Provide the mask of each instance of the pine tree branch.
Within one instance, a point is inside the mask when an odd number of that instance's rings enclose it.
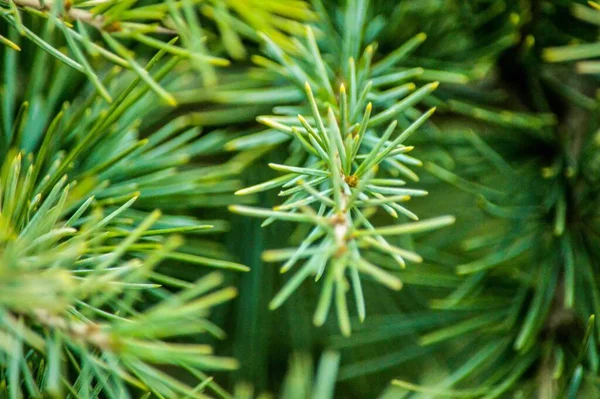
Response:
[[[374,251],[392,258],[402,269],[406,264],[405,259],[421,261],[421,257],[411,251],[393,246],[382,236],[433,230],[454,223],[451,217],[416,223],[385,227],[380,230],[370,222],[371,208],[379,207],[395,219],[402,215],[416,221],[419,217],[398,203],[410,198],[427,195],[423,190],[400,188],[405,182],[397,178],[400,173],[415,181],[419,179],[404,163],[420,166],[421,162],[404,154],[410,150],[404,143],[427,122],[436,108],[403,119],[408,111],[427,98],[438,86],[438,82],[428,83],[417,90],[414,84],[395,90],[400,83],[422,73],[422,69],[415,68],[411,73],[390,73],[390,69],[403,59],[401,53],[374,72],[371,66],[375,45],[364,46],[350,30],[342,33],[344,40],[355,40],[341,60],[328,64],[322,55],[312,28],[305,28],[306,52],[298,58],[287,52],[267,35],[262,35],[269,53],[280,65],[274,67],[272,63],[261,63],[305,90],[306,100],[296,118],[284,116],[260,116],[257,120],[272,129],[263,133],[268,136],[274,130],[288,135],[306,155],[290,165],[270,164],[271,168],[287,174],[280,178],[238,191],[236,195],[244,195],[281,187],[280,196],[289,197],[273,210],[237,206],[229,207],[233,212],[266,218],[265,225],[276,220],[285,220],[315,225],[295,251],[286,260],[280,271],[286,272],[307,257],[297,272],[273,299],[269,306],[274,309],[282,305],[305,279],[313,273],[318,281],[324,276],[323,288],[313,319],[315,325],[320,326],[325,323],[331,304],[335,303],[340,328],[344,335],[350,335],[350,322],[346,301],[346,287],[350,278],[359,320],[364,321],[366,313],[365,300],[359,275],[365,275],[394,290],[399,290],[403,283],[394,275],[367,260]],[[376,78],[378,87],[392,86],[393,95],[378,97],[373,86]],[[345,17],[353,21],[361,19],[354,14],[361,8],[350,7]],[[402,132],[395,135],[399,120],[403,121]],[[339,79],[343,82],[336,93],[333,88]],[[400,47],[405,55],[412,50],[405,46]],[[270,259],[273,254],[265,253],[264,260]]]

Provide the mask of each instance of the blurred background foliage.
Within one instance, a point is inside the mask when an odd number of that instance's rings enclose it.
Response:
[[[70,122],[60,125],[63,139],[52,145],[43,165],[45,174],[62,150],[77,148],[92,125],[108,135],[95,138],[73,158],[75,175],[100,176],[79,193],[79,199],[92,194],[108,214],[139,195],[123,219],[106,231],[112,241],[135,229],[156,207],[164,211],[156,227],[186,234],[185,242],[155,266],[167,289],[148,286],[131,317],[200,278],[213,278],[208,266],[230,269],[219,275],[225,285],[237,287],[238,297],[201,314],[224,332],[191,336],[180,342],[210,344],[218,355],[239,361],[237,370],[184,372],[178,357],[171,369],[160,369],[181,380],[211,396],[308,398],[551,397],[599,397],[599,332],[594,318],[600,308],[599,265],[600,128],[599,123],[600,7],[594,2],[562,0],[359,0],[51,1],[0,0],[0,47],[2,118],[3,187],[19,150],[38,155],[45,135],[61,108]],[[434,232],[389,237],[390,245],[420,254],[422,263],[408,261],[404,270],[379,251],[367,252],[369,261],[402,281],[402,291],[391,290],[363,277],[366,320],[350,311],[352,335],[344,337],[334,315],[317,328],[312,317],[326,282],[303,282],[279,309],[269,310],[269,302],[291,277],[266,260],[270,251],[301,246],[310,232],[308,226],[276,221],[262,228],[262,220],[228,212],[226,205],[252,204],[266,209],[283,204],[276,191],[259,191],[243,197],[234,192],[282,175],[270,163],[303,168],[309,161],[298,138],[276,123],[300,128],[295,115],[313,115],[303,85],[308,80],[324,119],[329,105],[341,121],[340,83],[351,92],[352,58],[365,95],[358,122],[368,100],[376,113],[397,109],[389,118],[404,130],[434,106],[437,111],[405,142],[415,149],[392,166],[382,163],[382,176],[410,181],[410,187],[428,191],[428,196],[409,199],[410,210],[422,220],[453,214],[457,222]],[[18,397],[6,388],[12,378],[10,360],[22,356],[43,381],[51,368],[34,355],[16,355],[10,345],[0,358],[0,397]],[[410,223],[410,217],[380,209],[368,218],[376,226]],[[140,81],[123,107],[107,112],[134,78]],[[401,102],[435,82],[440,86],[414,103]],[[25,318],[23,323],[55,340],[52,329]],[[150,74],[143,67],[158,50],[164,57]],[[2,314],[24,314],[0,296]],[[121,162],[103,164],[121,151],[133,151]],[[212,225],[212,231],[183,229],[201,224]],[[146,138],[152,147],[167,139],[157,151],[138,143]],[[2,262],[6,260],[8,238],[2,238]],[[22,195],[23,202],[35,199],[35,189]],[[127,256],[148,259],[146,254],[130,250]],[[20,337],[14,325],[0,330]],[[101,121],[116,112],[110,128]],[[60,216],[68,219],[77,208],[69,208]],[[353,295],[347,295],[350,310],[356,305]],[[368,132],[379,138],[386,127]],[[115,314],[118,305],[101,309]],[[217,384],[197,372],[212,374]],[[314,31],[314,44],[305,25]]]

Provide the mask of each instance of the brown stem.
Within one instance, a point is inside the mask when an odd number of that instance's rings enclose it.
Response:
[[[54,315],[43,309],[38,309],[33,311],[33,315],[38,323],[49,328],[59,330],[68,335],[75,340],[86,342],[86,343],[102,350],[111,350],[113,346],[112,340],[109,334],[101,330],[100,326],[96,324],[90,324],[72,321],[68,321],[62,317]]]
[[[71,7],[69,1],[66,1],[63,17],[70,20],[80,21],[96,28],[99,30],[112,31],[116,31],[120,30],[120,24],[116,21],[107,25],[105,17],[102,15],[96,15],[87,10],[75,7]],[[28,8],[40,11],[47,11],[51,10],[55,0],[45,0],[43,5],[39,0],[0,0],[0,3],[13,2],[17,7]],[[152,29],[154,33],[174,34],[176,32],[171,29],[161,26],[157,26]]]
[[[65,16],[72,20],[77,20],[95,27],[101,29],[104,23],[104,17],[100,15],[94,15],[90,12],[85,10],[65,6]],[[53,0],[46,0],[43,5],[39,0],[11,0],[14,4],[20,7],[27,7],[41,11],[47,11],[51,10],[54,2]]]

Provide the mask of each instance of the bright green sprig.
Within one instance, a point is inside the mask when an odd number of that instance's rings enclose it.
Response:
[[[165,239],[164,234],[189,231],[192,226],[155,229],[162,214],[158,211],[150,212],[138,223],[126,221],[127,216],[138,197],[134,196],[122,205],[104,212],[94,203],[95,197],[86,197],[82,186],[64,176],[43,197],[35,192],[35,165],[27,166],[20,153],[13,157],[8,156],[0,176],[0,224],[2,232],[0,239],[0,325],[2,359],[9,359],[8,363],[0,362],[0,382],[8,380],[8,389],[12,396],[37,396],[41,391],[61,398],[67,391],[85,398],[91,397],[88,390],[96,386],[110,398],[128,397],[124,386],[129,385],[168,397],[184,395],[201,398],[200,389],[188,386],[166,375],[152,364],[169,364],[207,370],[236,368],[237,363],[232,359],[214,357],[210,346],[166,343],[171,338],[207,332],[221,337],[220,330],[205,319],[211,306],[232,298],[236,291],[230,288],[208,293],[222,283],[223,277],[215,273],[193,284],[166,276],[155,270],[159,263],[171,257],[182,244],[180,237]],[[159,302],[148,310],[138,309],[145,292]],[[72,367],[83,369],[76,380],[70,380],[65,371]],[[163,285],[183,290],[173,296]],[[32,370],[30,364],[39,364],[45,360],[46,367]],[[195,225],[194,229],[212,228],[206,225]],[[21,384],[22,379],[39,382]],[[120,238],[120,232],[127,232],[125,238]],[[203,385],[211,382],[202,377]],[[185,328],[172,328],[185,323]]]
[[[281,272],[289,271],[301,259],[307,258],[299,270],[273,299],[270,306],[273,310],[280,306],[309,275],[315,275],[317,280],[325,276],[321,298],[313,320],[317,326],[325,322],[331,303],[335,301],[340,328],[345,335],[351,332],[345,298],[349,274],[361,322],[365,317],[365,307],[359,274],[363,274],[393,289],[400,289],[402,284],[397,277],[373,264],[367,258],[366,249],[370,248],[393,257],[401,268],[405,266],[405,255],[412,260],[421,261],[420,257],[410,251],[396,247],[388,242],[383,236],[423,232],[445,226],[454,222],[453,217],[442,217],[419,222],[375,228],[368,218],[374,208],[380,207],[396,219],[399,213],[416,220],[417,216],[399,204],[415,196],[427,195],[426,191],[402,187],[405,183],[398,179],[382,179],[376,177],[381,164],[402,154],[406,148],[403,143],[434,113],[432,109],[416,120],[401,133],[396,135],[396,121],[392,121],[379,137],[371,127],[390,119],[390,112],[384,111],[371,118],[371,104],[367,105],[362,120],[353,126],[351,122],[347,95],[342,84],[339,94],[341,121],[336,116],[332,108],[328,107],[327,118],[322,116],[308,82],[305,90],[313,113],[309,119],[299,115],[297,126],[286,125],[266,118],[262,122],[294,136],[303,147],[308,155],[304,167],[269,164],[273,169],[286,173],[284,176],[238,191],[239,196],[280,187],[280,196],[288,197],[283,204],[272,210],[242,206],[231,206],[231,210],[238,213],[275,220],[314,224],[309,234],[296,250],[268,252],[264,254],[264,260],[285,261]],[[414,93],[403,101],[416,103],[430,92],[430,87]]]
[[[365,304],[359,275],[363,274],[393,289],[400,289],[402,284],[397,277],[373,264],[368,258],[371,250],[387,255],[403,268],[407,260],[421,262],[421,257],[414,252],[393,246],[384,236],[431,230],[452,223],[454,218],[448,217],[399,226],[375,227],[370,221],[373,210],[379,208],[395,218],[401,215],[417,221],[417,216],[401,204],[412,197],[426,195],[426,191],[402,187],[406,184],[399,175],[418,182],[418,176],[406,165],[421,165],[420,161],[408,155],[413,148],[404,144],[431,116],[435,108],[423,113],[416,109],[439,85],[435,82],[419,87],[407,81],[423,73],[422,69],[391,70],[423,41],[423,34],[403,46],[390,58],[373,63],[375,45],[362,46],[362,36],[351,33],[361,31],[360,27],[342,32],[344,46],[340,58],[326,62],[312,28],[307,26],[304,33],[305,42],[296,41],[299,51],[295,54],[286,51],[268,36],[262,34],[268,53],[278,64],[256,56],[254,61],[274,73],[281,75],[305,91],[307,101],[300,106],[283,109],[282,115],[262,116],[256,119],[271,129],[252,136],[256,143],[276,143],[290,139],[297,154],[306,154],[295,158],[294,164],[270,164],[270,168],[286,174],[267,182],[238,191],[237,195],[246,195],[280,187],[279,195],[288,199],[272,210],[242,206],[229,207],[232,211],[265,219],[263,227],[278,219],[315,225],[296,250],[268,252],[263,256],[265,260],[285,261],[281,272],[288,271],[303,259],[300,269],[271,301],[270,308],[278,308],[309,275],[325,279],[314,319],[315,325],[322,325],[325,320],[334,301],[343,334],[350,334],[350,324],[346,301],[346,290],[352,287],[360,320],[365,319]],[[351,2],[343,13],[347,21],[361,22],[359,10],[366,2]],[[243,142],[246,147],[249,141],[242,137],[227,144],[232,148]],[[323,48],[335,47],[330,38],[325,38]],[[402,131],[396,135],[396,128],[400,123]],[[339,91],[334,89],[340,80]]]
[[[229,60],[212,55],[205,41],[208,35],[202,27],[202,20],[208,19],[215,22],[226,51],[235,58],[243,58],[246,53],[242,38],[258,39],[255,30],[258,26],[282,46],[291,51],[295,48],[287,34],[297,32],[302,28],[298,21],[310,21],[315,19],[315,15],[304,1],[294,1],[282,7],[272,2],[256,1],[249,5],[247,1],[231,1],[215,0],[204,2],[199,6],[195,0],[176,0],[147,2],[141,5],[134,1],[78,2],[52,0],[1,0],[0,5],[0,18],[19,33],[64,63],[85,74],[108,103],[112,101],[100,79],[94,65],[98,57],[136,72],[170,105],[176,105],[174,97],[159,86],[145,74],[124,43],[132,40],[156,50],[161,50],[190,60],[190,64],[200,72],[205,85],[215,85],[217,78],[214,68],[229,65]],[[0,36],[0,42],[17,52],[21,47],[11,38]],[[57,26],[66,42],[70,54],[65,54],[60,48],[62,44],[55,33]],[[42,33],[31,27],[36,25],[29,20],[46,20],[45,29]],[[176,46],[171,38],[176,35],[181,38],[183,46]],[[96,37],[101,37],[103,42],[96,42]]]
[[[217,168],[208,164],[199,167],[190,161],[215,149],[211,133],[200,138],[200,130],[186,117],[170,118],[148,85],[141,84],[141,76],[108,72],[101,79],[113,101],[109,106],[98,91],[78,81],[77,72],[60,64],[39,49],[34,58],[33,75],[25,92],[14,85],[21,62],[17,54],[6,49],[3,75],[0,134],[0,152],[3,158],[0,170],[0,383],[14,397],[91,397],[128,398],[130,387],[161,397],[205,397],[202,391],[206,389],[222,392],[202,371],[235,369],[237,361],[213,355],[211,346],[188,343],[191,335],[206,333],[222,339],[225,333],[207,319],[210,308],[236,296],[233,288],[218,289],[224,277],[214,273],[193,283],[165,274],[158,266],[172,260],[222,269],[249,270],[202,244],[197,235],[228,228],[222,220],[207,221],[177,214],[179,209],[229,203],[239,185],[235,177],[243,163],[235,158]],[[165,51],[161,51],[143,68],[146,75],[163,87],[177,88],[187,80],[170,78],[179,59],[164,60]],[[198,379],[191,387],[160,369],[163,364],[184,368]],[[80,91],[72,103],[62,103],[62,94],[77,87]],[[41,79],[49,68],[57,74],[51,82]],[[170,234],[185,233],[190,236],[188,244]],[[160,128],[148,127],[160,120]]]
[[[173,96],[165,91],[149,76],[118,39],[132,39],[137,40],[153,48],[166,51],[179,56],[195,59],[203,56],[189,50],[173,46],[174,40],[167,43],[163,40],[154,39],[148,35],[155,34],[173,36],[176,32],[160,23],[168,17],[167,10],[152,17],[159,23],[150,24],[146,21],[148,16],[134,7],[134,2],[106,2],[100,5],[81,3],[75,4],[59,1],[17,0],[0,0],[0,17],[20,34],[33,42],[45,51],[71,67],[86,75],[105,100],[110,103],[112,99],[93,66],[95,62],[91,59],[100,56],[106,60],[120,66],[135,71],[167,104],[176,105]],[[22,13],[29,14],[29,18],[46,20],[43,33],[31,29],[22,20]],[[57,27],[62,34],[71,54],[65,54],[59,50],[61,43],[55,32]],[[217,65],[226,65],[228,61],[213,57],[205,57],[209,61]],[[98,44],[92,39],[99,32],[104,39],[104,47]],[[20,48],[12,41],[3,40],[13,49]],[[130,22],[140,17],[145,23]],[[94,32],[87,32],[90,27]]]

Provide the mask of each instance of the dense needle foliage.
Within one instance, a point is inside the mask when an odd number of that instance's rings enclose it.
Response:
[[[561,0],[0,0],[0,398],[287,398],[533,398],[588,398],[600,396],[600,332],[594,320],[600,311],[600,85],[600,5],[596,2]]]

